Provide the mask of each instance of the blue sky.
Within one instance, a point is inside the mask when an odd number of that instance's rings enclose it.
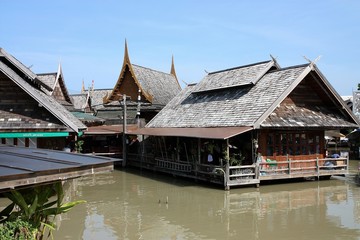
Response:
[[[55,72],[60,61],[66,84],[71,93],[80,92],[83,79],[87,88],[94,79],[95,88],[113,88],[118,78],[122,66],[125,38],[127,42],[131,63],[170,73],[172,55],[174,58],[176,71],[181,84],[198,82],[206,75],[205,70],[209,72],[258,62],[270,59],[270,54],[276,58],[282,67],[306,63],[304,56],[312,60],[322,56],[316,64],[340,95],[351,95],[360,81],[360,0],[310,0],[296,1],[290,0],[258,1],[220,0],[144,1],[123,1],[119,0],[85,1],[64,0],[60,1],[38,0],[29,1],[15,0],[1,0],[0,46],[37,73]]]

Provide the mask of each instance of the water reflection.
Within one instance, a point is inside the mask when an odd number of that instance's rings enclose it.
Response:
[[[359,188],[352,183],[343,179],[337,179],[326,181],[312,181],[297,183],[261,186],[260,189],[252,188],[242,188],[225,191],[183,180],[165,176],[158,176],[154,173],[134,171],[115,171],[110,174],[104,174],[77,179],[68,183],[67,200],[85,199],[87,203],[77,207],[62,217],[59,223],[59,229],[54,235],[56,239],[271,239],[360,239],[360,207],[360,195]]]

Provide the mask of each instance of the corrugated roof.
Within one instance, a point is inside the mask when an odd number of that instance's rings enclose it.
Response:
[[[2,145],[0,148],[0,157],[1,161],[0,166],[0,190],[11,189],[18,187],[23,187],[29,185],[46,183],[54,181],[69,179],[100,172],[105,172],[112,171],[115,159],[78,154],[61,151],[27,148],[22,147],[6,146]]]

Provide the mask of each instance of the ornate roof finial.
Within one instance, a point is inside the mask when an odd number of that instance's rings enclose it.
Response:
[[[314,61],[312,61],[305,56],[303,56],[305,60],[306,60],[310,63],[310,67],[312,68],[316,65],[316,61],[317,62],[320,60],[321,56],[320,54]]]
[[[85,89],[84,80],[82,80],[82,84],[81,93],[85,93]]]
[[[129,55],[128,52],[127,40],[125,38],[125,48],[124,52],[125,50],[124,55],[124,64],[127,64],[125,63],[131,64],[130,61]]]
[[[172,60],[170,74],[174,76],[177,81],[179,85],[180,86],[179,82],[178,81],[178,79],[176,73],[174,62],[174,57],[172,54]]]

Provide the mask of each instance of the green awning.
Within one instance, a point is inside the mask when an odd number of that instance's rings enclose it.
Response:
[[[5,133],[0,133],[0,138],[33,138],[50,137],[65,137],[69,136],[69,132],[9,132]]]

